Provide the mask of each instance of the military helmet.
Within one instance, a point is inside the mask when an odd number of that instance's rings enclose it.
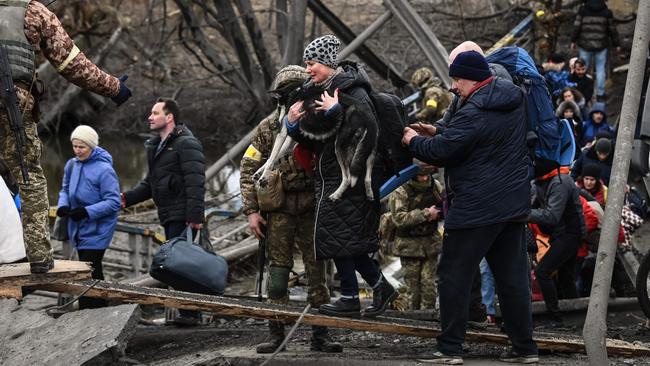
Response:
[[[432,70],[426,67],[422,67],[414,72],[411,79],[411,83],[415,86],[418,87],[422,87],[427,81],[431,80],[434,76]]]
[[[417,175],[429,175],[435,173],[437,169],[435,166],[425,163],[417,159],[413,159],[413,163],[418,167],[416,174]]]
[[[302,83],[308,79],[309,75],[306,70],[302,67],[297,65],[290,65],[284,67],[277,73],[275,78],[271,85],[270,90],[278,90],[291,83]]]

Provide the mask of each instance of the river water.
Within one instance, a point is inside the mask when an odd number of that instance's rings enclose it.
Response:
[[[145,137],[134,136],[129,138],[105,136],[100,136],[99,146],[107,150],[113,156],[113,165],[119,179],[121,192],[130,189],[146,176],[148,165],[144,145]],[[43,148],[41,161],[48,183],[48,197],[50,205],[56,205],[62,182],[65,163],[74,156],[68,134],[62,134],[57,137],[52,137],[43,142]],[[206,163],[206,168],[220,157],[211,149],[205,147]],[[238,185],[238,173],[228,180],[228,186]]]

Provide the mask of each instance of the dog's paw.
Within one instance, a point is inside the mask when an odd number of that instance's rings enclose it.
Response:
[[[341,199],[341,195],[336,192],[328,196],[329,200],[332,201],[337,201]]]
[[[369,201],[374,201],[374,194],[371,187],[370,186],[366,186],[366,188],[365,192],[367,197]]]
[[[268,185],[268,181],[265,176],[264,178],[263,176],[257,179],[257,183],[260,188],[266,188]]]

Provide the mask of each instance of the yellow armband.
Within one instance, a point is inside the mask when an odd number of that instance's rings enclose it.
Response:
[[[57,72],[61,73],[68,65],[80,52],[80,51],[76,45],[75,46],[74,44],[72,49],[66,58],[57,68]]]
[[[251,159],[255,161],[261,161],[262,157],[262,155],[260,151],[256,149],[253,145],[249,145],[249,146],[245,152],[244,157],[247,158]]]

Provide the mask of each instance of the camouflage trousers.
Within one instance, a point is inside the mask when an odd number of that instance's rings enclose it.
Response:
[[[438,265],[438,258],[436,256],[429,258],[400,257],[401,266],[404,271],[405,293],[408,300],[408,310],[414,310],[435,309],[435,305],[437,296],[436,274]]]
[[[280,289],[275,291],[285,294],[279,298],[272,298],[269,291],[269,302],[277,304],[288,304],[288,272],[293,266],[293,258],[296,249],[300,250],[305,268],[306,277],[308,282],[308,300],[313,308],[330,301],[329,291],[326,285],[326,267],[324,261],[317,261],[315,258],[313,238],[314,218],[313,212],[300,215],[295,215],[278,212],[273,212],[268,215],[267,222],[267,255],[270,275],[269,282],[269,287],[273,286]],[[274,268],[286,270],[286,276],[282,278],[274,277],[272,272]],[[271,283],[271,281],[281,282],[283,283]]]
[[[53,253],[49,238],[50,236],[48,218],[48,211],[49,205],[47,193],[47,183],[40,162],[42,145],[37,132],[37,123],[32,119],[31,109],[24,112],[23,121],[26,137],[24,151],[24,163],[28,170],[29,184],[24,184],[19,162],[16,153],[16,139],[3,106],[0,106],[0,141],[1,157],[9,167],[19,184],[22,207],[22,219],[26,252],[30,262],[39,262],[51,259]]]

